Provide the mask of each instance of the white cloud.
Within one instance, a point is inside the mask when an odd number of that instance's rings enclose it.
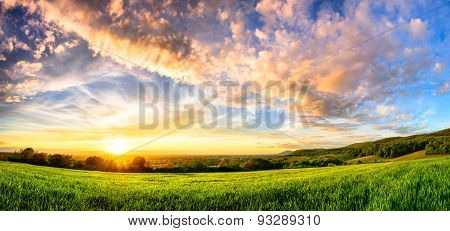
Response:
[[[60,44],[60,45],[57,46],[54,50],[55,53],[58,54],[59,54],[65,51],[65,47],[64,46]]]
[[[226,21],[229,17],[230,15],[228,11],[225,10],[221,11],[223,10],[218,11],[221,13],[218,14],[218,18],[222,21]]]
[[[20,101],[24,98],[20,96],[8,96],[7,98],[6,96],[5,102],[8,103],[15,103],[22,102]]]
[[[447,82],[444,83],[439,87],[438,92],[441,94],[445,94],[449,92],[450,90],[450,84]]]
[[[377,106],[377,111],[379,115],[384,116],[392,115],[392,114],[397,112],[396,108],[392,106],[388,107],[382,105],[378,105],[380,106]]]
[[[123,0],[112,0],[109,6],[109,11],[110,15],[113,15],[118,16],[122,15],[124,10],[123,9]]]
[[[257,81],[262,84],[289,76],[291,81],[309,80],[311,84],[307,101],[310,112],[318,116],[349,117],[368,102],[385,103],[381,100],[402,94],[410,83],[417,81],[416,74],[427,67],[431,69],[433,61],[427,60],[427,49],[408,47],[394,31],[372,40],[367,40],[371,35],[387,30],[406,17],[402,14],[384,18],[373,17],[375,7],[371,1],[346,2],[342,14],[328,9],[317,14],[317,18],[310,19],[312,1],[281,1],[267,0],[259,1],[256,6],[239,1],[211,2],[207,1],[196,4],[181,4],[177,1],[157,1],[147,2],[151,7],[131,1],[126,1],[128,9],[124,9],[123,0],[114,0],[103,9],[99,4],[90,4],[85,1],[23,1],[30,8],[39,8],[44,21],[55,23],[66,32],[74,33],[81,37],[95,53],[128,67],[138,67],[176,79],[180,78],[194,84],[200,80],[215,80],[223,72],[228,79],[236,81]],[[54,86],[51,90],[82,84],[87,78],[85,74],[77,78],[79,72],[75,72],[46,78],[44,86]],[[43,59],[45,51],[60,53],[71,47],[66,44],[55,47],[55,33],[46,32],[46,43],[36,43],[35,59]],[[428,24],[420,19],[410,19],[408,30],[414,40],[426,38]],[[250,27],[248,15],[259,14],[258,19],[263,22],[263,26]],[[407,11],[405,4],[390,3],[386,7],[395,12],[396,8],[401,7],[400,11]],[[377,111],[381,114],[393,113],[387,108]],[[58,69],[56,65],[48,68]]]
[[[263,32],[257,28],[255,31],[255,35],[258,39],[262,41],[262,40],[266,40],[267,39],[267,35]]]
[[[433,70],[436,74],[438,74],[442,72],[444,67],[443,68],[443,64],[439,62],[435,63]]]
[[[412,38],[417,39],[423,39],[427,37],[427,23],[423,21],[419,18],[414,18],[416,19],[411,19],[409,26],[409,31]]]
[[[25,61],[20,61],[16,63],[13,69],[14,71],[14,76],[18,77],[31,76],[35,77],[37,73],[41,70],[43,66],[42,63],[36,62],[33,63]]]

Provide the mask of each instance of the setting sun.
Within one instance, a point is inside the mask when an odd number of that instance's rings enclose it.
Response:
[[[123,139],[114,139],[112,140],[107,141],[106,146],[107,144],[106,149],[108,152],[113,154],[118,155],[125,153],[130,147],[129,143],[128,143]]]
[[[217,231],[226,229],[269,230],[359,230],[371,223],[370,229],[441,230],[448,226],[447,214],[450,207],[450,61],[450,0],[220,0],[0,0],[0,230],[84,230],[195,229]],[[32,217],[28,211],[44,211]],[[95,214],[83,211],[104,211]],[[323,211],[335,211],[332,215]],[[80,211],[75,214],[64,211]]]

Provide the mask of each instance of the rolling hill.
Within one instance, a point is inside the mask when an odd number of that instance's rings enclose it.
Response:
[[[290,156],[309,156],[332,155],[340,156],[345,159],[350,159],[374,155],[384,158],[393,158],[404,155],[423,150],[428,154],[450,154],[450,128],[436,132],[427,134],[416,135],[404,137],[391,137],[371,142],[357,143],[340,148],[328,149],[309,149],[297,150],[291,153]],[[435,149],[443,149],[437,151]]]
[[[144,173],[132,174],[85,171],[36,166],[18,163],[0,162],[0,210],[292,210],[439,210],[448,211],[450,207],[450,181],[448,174],[450,157],[430,159],[332,167],[224,173],[192,173],[188,174],[160,173]]]

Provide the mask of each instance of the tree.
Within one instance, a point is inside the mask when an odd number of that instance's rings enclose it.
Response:
[[[50,155],[48,159],[49,165],[49,166],[63,168],[71,168],[72,166],[73,161],[72,156],[59,154],[53,154],[55,155]]]
[[[426,149],[426,154],[429,155],[448,154],[450,154],[450,138],[448,137],[439,137],[441,138],[436,138],[432,140],[427,144]]]
[[[73,168],[76,169],[82,169],[86,166],[85,165],[84,161],[78,160],[79,161],[75,161],[73,165]]]
[[[137,172],[144,172],[146,169],[146,162],[145,158],[137,156],[132,161],[129,166],[130,171]]]
[[[36,165],[40,165],[43,166],[48,165],[48,155],[45,153],[35,153],[31,158],[30,164],[31,163]]]
[[[243,169],[252,170],[264,170],[271,169],[275,168],[274,164],[268,160],[266,159],[261,158],[257,158],[255,159],[250,159],[245,161],[241,166]]]
[[[29,147],[30,148],[27,148],[21,151],[20,155],[19,159],[20,157],[20,162],[30,163],[29,162],[31,161],[32,157],[33,156],[35,152],[34,149]]]
[[[208,166],[205,165],[202,160],[193,160],[195,161],[190,161],[190,162],[186,164],[187,171],[192,172],[201,172],[208,171]]]
[[[90,170],[104,170],[104,164],[105,160],[103,158],[95,156],[91,156],[86,159],[84,168]]]
[[[117,164],[114,160],[105,160],[104,163],[104,171],[111,172],[115,172],[119,171],[119,168]]]

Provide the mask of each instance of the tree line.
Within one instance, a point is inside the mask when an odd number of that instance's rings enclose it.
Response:
[[[431,140],[426,146],[426,154],[430,155],[445,154],[450,154],[450,137],[439,137],[441,138],[436,138]]]
[[[84,160],[75,160],[72,155],[58,154],[49,154],[41,152],[37,152],[32,148],[27,148],[17,152],[17,151],[9,155],[6,159],[12,162],[26,163],[35,165],[56,167],[60,168],[83,169],[88,170],[111,171],[117,171],[117,164],[112,160],[107,160],[103,158],[95,156],[91,156]]]
[[[230,159],[224,158],[218,159],[216,164],[212,165],[207,165],[202,159],[194,160],[187,160],[175,163],[170,162],[163,166],[154,166],[143,157],[137,156],[125,164],[121,163],[120,164],[113,160],[97,156],[90,156],[83,160],[75,160],[72,155],[56,154],[50,154],[39,152],[35,152],[34,148],[26,148],[2,158],[5,160],[13,162],[26,163],[35,165],[84,170],[115,172],[177,172],[181,173],[186,172],[220,172],[235,171],[258,170],[280,169],[284,167],[280,162],[273,162],[267,159],[261,158],[235,159]]]
[[[372,155],[376,155],[385,158],[393,158],[404,155],[423,150],[427,150],[426,154],[450,154],[449,149],[450,147],[449,142],[450,136],[435,137],[431,136],[414,136],[413,138],[409,137],[403,138],[391,138],[374,142],[369,142],[350,145],[342,148],[328,149],[320,149],[298,150],[290,154],[294,156],[314,156],[331,154],[336,155],[347,155],[352,158],[361,157]]]
[[[97,156],[90,156],[83,160],[75,160],[72,155],[56,154],[50,154],[38,152],[31,148],[27,148],[10,154],[0,154],[0,160],[15,162],[26,163],[35,165],[74,169],[100,171],[115,172],[164,172],[168,173],[173,172],[183,173],[192,172],[218,172],[260,170],[290,168],[323,167],[347,164],[344,160],[371,155],[375,155],[386,158],[392,158],[422,150],[426,150],[426,154],[432,155],[441,154],[450,154],[450,137],[448,134],[450,130],[443,130],[447,133],[443,136],[419,135],[418,136],[390,138],[378,141],[355,144],[341,148],[329,149],[319,149],[299,150],[292,153],[288,156],[307,156],[307,158],[300,161],[292,160],[287,156],[280,159],[272,158],[251,157],[243,158],[218,158],[213,160],[201,158],[191,160],[187,158],[180,161],[166,161],[166,164],[160,165],[155,165],[143,157],[137,156],[125,163]]]

